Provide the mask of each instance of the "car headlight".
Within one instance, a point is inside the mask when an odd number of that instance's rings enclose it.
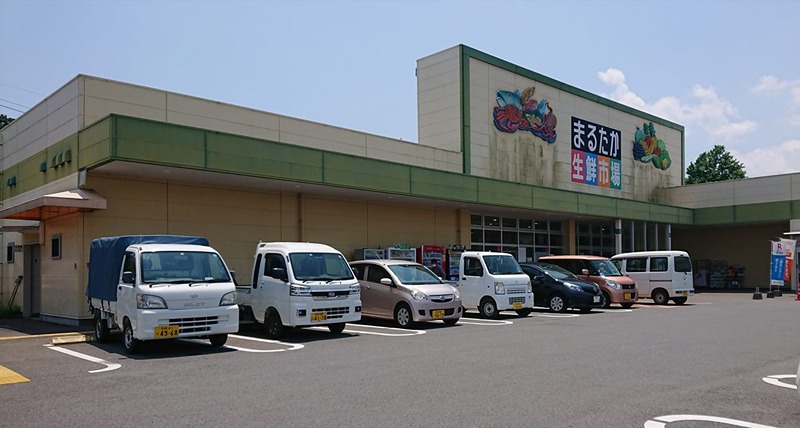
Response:
[[[615,281],[607,279],[605,281],[608,286],[616,290],[622,289],[621,288],[620,284]]]
[[[503,282],[498,282],[495,282],[495,294],[505,294],[506,292],[505,287]]]
[[[310,296],[311,294],[311,288],[303,285],[296,284],[292,284],[290,287],[290,295],[297,296]]]
[[[529,280],[528,279],[527,286],[527,292],[529,293],[533,293],[532,284],[533,283]]]
[[[219,303],[219,306],[227,306],[234,305],[236,302],[236,291],[232,291],[223,295]]]
[[[426,300],[427,296],[422,292],[418,290],[415,290],[411,293],[413,298],[417,300]]]
[[[579,285],[571,283],[565,283],[566,286],[571,290],[580,292],[582,289]]]
[[[354,294],[359,294],[360,292],[360,285],[358,284],[352,284],[354,285],[350,285],[349,291],[351,295]]]
[[[156,296],[145,294],[137,294],[137,309],[168,309],[167,305],[163,298]]]
[[[457,288],[453,287],[454,297],[456,299],[461,299],[460,292]]]

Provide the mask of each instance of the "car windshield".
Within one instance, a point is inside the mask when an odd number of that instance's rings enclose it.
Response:
[[[333,281],[355,279],[352,270],[342,255],[337,253],[291,253],[289,256],[290,261],[295,278],[300,281]]]
[[[574,274],[567,270],[559,266],[545,263],[537,264],[538,267],[551,277],[558,280],[573,280],[578,279]]]
[[[620,276],[622,275],[615,265],[615,264],[608,260],[591,260],[590,262],[593,268],[602,276]]]
[[[407,285],[440,284],[443,282],[431,271],[427,267],[417,264],[404,264],[402,265],[389,265],[388,268],[392,271],[402,284]]]
[[[210,252],[163,251],[157,252],[142,252],[141,257],[141,277],[143,283],[184,282],[227,282],[231,281],[229,272],[218,253]]]
[[[483,257],[489,273],[493,275],[522,274],[523,272],[516,260],[511,255],[485,255]]]

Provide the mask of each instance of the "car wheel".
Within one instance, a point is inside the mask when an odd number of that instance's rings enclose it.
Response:
[[[629,302],[627,303],[621,303],[621,307],[627,309],[632,307],[634,303]]]
[[[328,325],[329,331],[332,333],[338,334],[343,332],[345,328],[346,324],[347,323],[334,323],[336,324],[332,324]]]
[[[676,297],[678,298],[674,298],[673,301],[676,305],[682,305],[686,303],[687,301],[687,297]]]
[[[459,320],[458,318],[453,318],[449,319],[444,319],[443,321],[445,325],[451,326],[456,324]]]
[[[662,290],[658,290],[654,292],[653,291],[652,298],[654,302],[655,303],[659,305],[664,305],[668,304],[669,300],[669,297],[666,291]]]
[[[283,335],[284,331],[284,327],[280,318],[279,314],[274,310],[270,310],[265,317],[265,322],[266,336],[271,339],[278,339]]]
[[[134,354],[138,353],[141,347],[142,341],[135,338],[132,327],[129,321],[125,319],[123,330],[123,345],[124,349],[127,354]]]
[[[551,311],[556,312],[566,312],[567,308],[567,302],[563,301],[565,299],[557,294],[550,297],[550,301],[549,301],[548,305]]]
[[[525,308],[516,310],[515,311],[519,317],[527,317],[532,311],[532,309],[530,308]]]
[[[95,313],[95,336],[96,340],[100,343],[105,343],[109,340],[110,334],[110,330],[107,323],[107,320],[102,319],[100,315],[100,310],[98,309]]]
[[[499,312],[496,305],[495,301],[491,298],[486,298],[482,300],[480,305],[479,310],[481,317],[489,319],[495,319],[499,316]]]
[[[610,307],[612,300],[610,294],[609,295],[606,291],[602,292],[601,308],[606,309]]]
[[[227,334],[217,334],[215,335],[211,335],[209,338],[211,346],[216,348],[221,347],[227,342],[228,336]]]
[[[403,303],[398,305],[395,309],[394,314],[394,321],[396,325],[402,328],[409,328],[412,326],[413,322],[411,311],[407,304]]]

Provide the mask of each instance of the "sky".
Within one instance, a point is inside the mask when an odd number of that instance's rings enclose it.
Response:
[[[800,0],[725,1],[721,0],[622,1],[576,0],[548,1],[426,1],[409,0],[313,1],[148,1],[0,0],[0,114],[17,118],[80,73],[185,94],[408,141],[417,142],[416,60],[462,44],[551,78],[685,126],[686,165],[720,144],[744,165],[748,178],[800,171]]]

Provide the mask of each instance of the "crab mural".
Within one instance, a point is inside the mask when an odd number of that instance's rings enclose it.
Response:
[[[556,132],[557,119],[547,100],[543,98],[540,102],[534,98],[535,87],[526,88],[521,94],[518,89],[513,92],[501,90],[497,91],[496,101],[498,105],[493,109],[494,124],[499,131],[513,133],[518,130],[528,131],[549,143],[555,142],[557,137]]]
[[[671,165],[671,160],[664,142],[656,137],[656,132],[652,122],[648,123],[644,123],[642,128],[636,127],[635,138],[633,145],[633,159],[646,163],[650,162],[656,167],[663,170],[668,169]]]

